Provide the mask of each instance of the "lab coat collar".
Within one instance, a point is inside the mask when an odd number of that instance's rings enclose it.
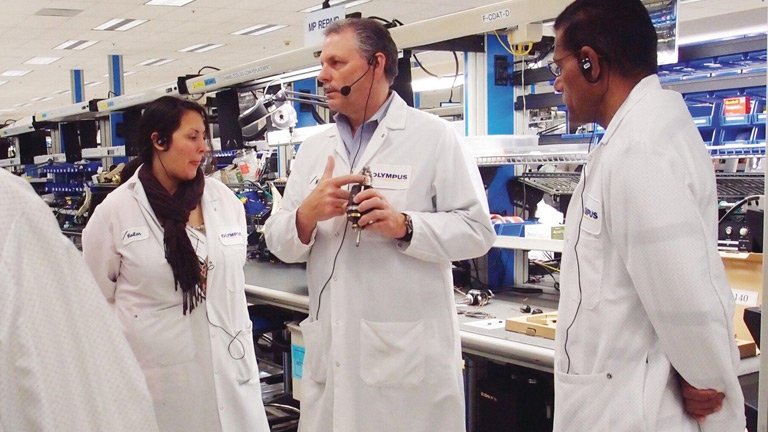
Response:
[[[161,226],[149,202],[145,191],[137,173],[142,169],[143,164],[138,167],[135,173],[126,183],[126,188],[131,191],[134,197],[139,204],[158,226]],[[209,187],[204,187],[203,195],[201,199],[201,206],[210,201],[212,205],[218,200],[218,196],[211,191]]]
[[[395,93],[388,110],[386,114],[380,121],[365,150],[360,159],[355,165],[362,168],[369,161],[382,145],[385,140],[388,133],[386,130],[393,130],[404,129],[406,125],[407,111],[408,107],[404,100],[396,93]],[[350,163],[347,157],[344,144],[339,134],[337,127],[332,127],[326,133],[328,139],[336,141],[335,147],[335,151],[342,160],[346,161],[346,165],[348,168]]]
[[[654,74],[646,77],[636,84],[626,99],[619,108],[611,120],[599,145],[607,145],[618,128],[624,119],[634,106],[650,92],[662,89],[658,76]]]

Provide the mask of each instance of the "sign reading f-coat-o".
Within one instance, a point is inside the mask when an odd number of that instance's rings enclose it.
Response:
[[[323,32],[333,22],[345,17],[345,6],[336,6],[329,8],[320,10],[307,14],[305,20],[305,29],[304,46],[308,47],[322,44],[324,36]]]

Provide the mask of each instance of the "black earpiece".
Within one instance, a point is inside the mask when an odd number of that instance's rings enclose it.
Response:
[[[580,67],[583,74],[585,78],[588,82],[593,84],[598,82],[601,76],[594,77],[592,76],[593,66],[591,60],[587,57],[580,60]]]
[[[375,54],[368,59],[368,65],[372,66],[377,63],[377,58]]]

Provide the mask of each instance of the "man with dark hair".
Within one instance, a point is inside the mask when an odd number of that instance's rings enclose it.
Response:
[[[554,88],[562,93],[572,123],[596,123],[607,129],[601,141],[592,150],[567,212],[555,361],[555,431],[581,432],[622,431],[684,431],[743,432],[745,423],[743,398],[737,377],[739,357],[733,337],[733,300],[717,248],[717,199],[713,165],[680,94],[662,89],[656,72],[656,37],[649,15],[640,0],[575,0],[555,21],[556,40],[554,58],[549,66],[556,77]],[[712,389],[714,403],[723,407],[700,424],[684,410],[695,412],[696,401],[683,401],[680,377],[696,388]]]
[[[411,108],[389,88],[396,71],[397,49],[387,30],[374,21],[365,19],[339,20],[327,29],[320,59],[322,68],[318,77],[336,115],[336,125],[306,140],[298,152],[280,210],[274,212],[266,224],[266,240],[271,251],[286,262],[307,261],[310,317],[301,323],[306,350],[303,366],[300,430],[306,432],[334,431],[339,432],[464,432],[465,416],[460,340],[454,302],[450,261],[485,255],[495,239],[477,166],[463,147],[462,140],[446,121]],[[366,181],[359,173],[367,167],[373,187],[357,194],[351,202],[347,185]],[[348,204],[362,214],[356,226],[364,228],[356,248],[357,234],[347,219]]]

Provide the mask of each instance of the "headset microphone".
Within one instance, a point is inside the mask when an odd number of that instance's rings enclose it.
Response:
[[[367,74],[371,69],[372,66],[374,66],[376,58],[377,57],[373,56],[368,60],[368,67],[364,74],[363,74],[351,84],[341,87],[339,91],[343,96],[348,96],[351,92],[352,87],[367,75]]]

